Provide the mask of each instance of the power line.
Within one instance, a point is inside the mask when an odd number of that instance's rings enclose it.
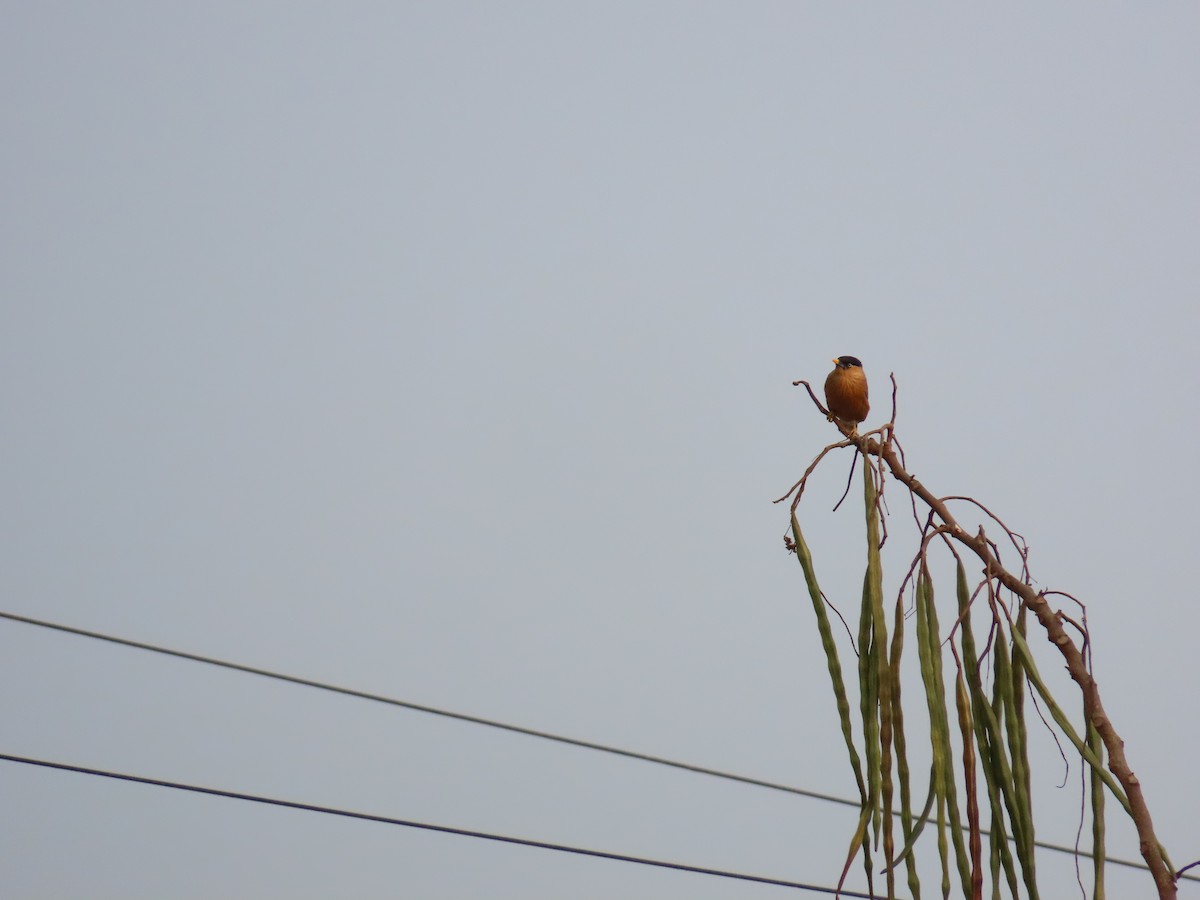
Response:
[[[788,785],[548,732],[372,693],[170,648],[20,615],[0,610],[0,618],[29,625],[182,659],[333,693],[430,714],[654,764],[860,809],[862,804],[858,801]],[[1063,845],[1037,840],[1034,846],[1050,851],[1091,859],[1092,853]],[[1148,871],[1148,866],[1141,862],[1106,856],[1105,863]],[[1200,882],[1200,876],[1185,874],[1180,879]]]
[[[251,666],[28,617],[0,610],[0,618],[222,668],[392,706],[426,713],[556,742],[756,786],[808,797],[860,809],[860,803],[840,797],[643,753],[430,706]]]
[[[826,894],[838,894],[835,888],[761,876],[554,843],[397,818],[213,788],[1,753],[0,760],[74,773],[292,809],[492,841],[673,870]],[[843,889],[840,894],[846,897],[871,899],[869,894]]]

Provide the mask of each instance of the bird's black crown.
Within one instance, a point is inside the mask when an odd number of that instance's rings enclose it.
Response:
[[[861,362],[857,357],[843,355],[838,358],[838,364],[842,367],[863,367]]]

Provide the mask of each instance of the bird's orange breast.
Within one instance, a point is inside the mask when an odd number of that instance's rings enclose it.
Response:
[[[825,391],[828,409],[833,416],[846,422],[859,423],[867,418],[869,411],[868,390],[866,377],[861,367],[855,366],[844,368],[839,366],[830,373],[825,382]]]

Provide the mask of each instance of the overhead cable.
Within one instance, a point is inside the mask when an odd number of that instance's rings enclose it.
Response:
[[[788,880],[654,859],[518,837],[409,820],[294,801],[152,778],[26,757],[0,753],[0,760],[68,772],[158,787],[354,819],[573,854],[793,889],[869,900],[870,894]]]
[[[431,706],[234,662],[38,619],[0,610],[0,618],[37,627],[88,638],[315,689],[466,722],[501,730],[740,783],[811,798],[859,809],[860,801],[771,781],[626,749]],[[1091,859],[1091,852],[1035,839],[1037,848]],[[1106,856],[1105,863],[1148,871],[1148,866],[1142,862]],[[1200,876],[1188,873],[1181,876],[1182,880],[1200,881]]]

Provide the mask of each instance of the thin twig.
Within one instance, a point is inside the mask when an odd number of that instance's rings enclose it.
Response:
[[[856,469],[856,465],[860,452],[856,445],[849,471],[845,490],[831,511],[836,512],[848,495],[852,484],[854,474]]]
[[[1200,860],[1190,863],[1179,869],[1176,873],[1176,878],[1181,876],[1189,869],[1200,865]]]
[[[829,601],[823,590],[819,593],[827,607],[832,610],[842,623],[847,632],[852,649],[856,656],[859,656],[859,652],[854,635],[849,627],[848,623],[836,606]]]

